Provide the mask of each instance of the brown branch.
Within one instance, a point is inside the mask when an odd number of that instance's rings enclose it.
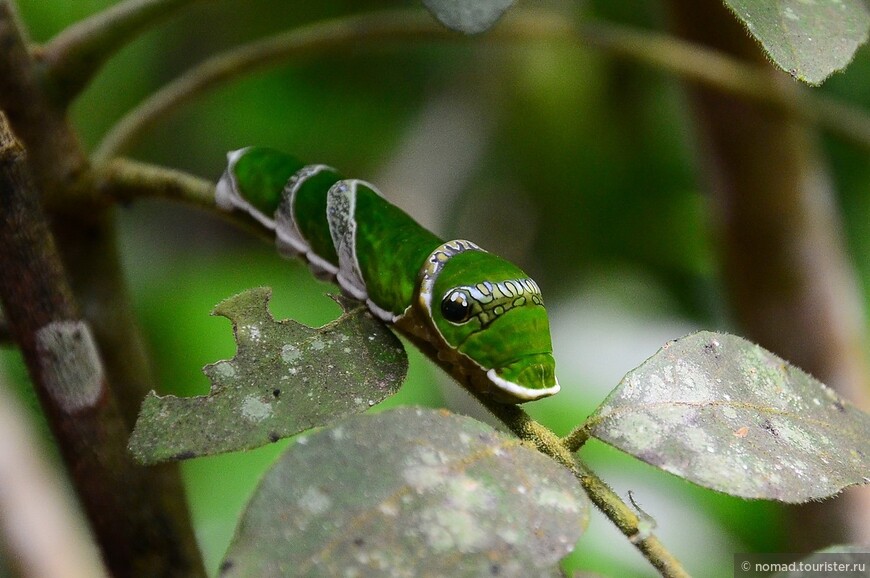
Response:
[[[747,336],[806,370],[864,408],[870,407],[870,375],[865,357],[867,348],[862,301],[852,267],[847,256],[831,178],[808,127],[758,104],[697,85],[690,85],[689,92],[700,134],[711,202],[712,221],[718,228],[718,243],[728,300]],[[771,92],[795,86],[793,81],[769,67],[759,49],[721,4],[683,0],[670,0],[677,29],[694,42],[705,43],[747,66],[768,67],[762,79],[769,88],[759,90]],[[835,501],[801,507],[801,520],[792,523],[794,548],[810,550],[836,542],[861,542],[870,539],[870,488],[857,488]],[[812,113],[848,121],[850,113],[827,106]],[[810,103],[805,97],[797,105],[804,108]]]
[[[140,34],[195,0],[127,0],[111,7],[64,30],[37,52],[46,66],[45,77],[59,106],[64,107],[82,91],[110,57]]]
[[[785,115],[816,123],[849,140],[870,149],[870,116],[860,109],[816,95],[793,82],[776,85],[769,82],[768,67],[741,62],[720,51],[655,32],[642,31],[603,22],[575,24],[564,15],[539,11],[513,10],[495,29],[473,40],[477,43],[510,45],[558,42],[596,48],[692,80],[764,105]],[[292,60],[321,55],[350,46],[357,48],[362,42],[377,46],[389,41],[420,42],[428,41],[457,42],[465,40],[441,26],[428,15],[415,11],[393,11],[353,16],[317,23],[254,42],[216,55],[193,68],[155,93],[125,116],[104,138],[94,153],[94,160],[104,160],[126,152],[141,135],[180,107],[206,91],[249,74]]]
[[[166,523],[159,515],[161,498],[154,495],[153,488],[126,450],[128,429],[112,394],[90,326],[79,313],[51,233],[37,201],[38,196],[28,170],[24,150],[12,134],[4,116],[0,115],[0,246],[4,247],[0,254],[0,297],[14,338],[22,352],[35,388],[107,565],[115,575],[172,575],[172,562],[153,554],[174,550],[173,537],[165,535]]]
[[[0,278],[0,290],[3,296],[3,307],[14,337],[26,354],[36,355],[35,332],[53,321],[79,318],[56,249],[53,245],[47,224],[37,204],[35,188],[27,171],[24,149],[12,133],[5,116],[0,112],[0,202],[0,244],[4,249],[0,254],[0,262],[4,273]],[[35,268],[31,262],[40,263]]]
[[[731,95],[764,106],[772,113],[802,121],[807,124],[814,124],[864,148],[870,148],[870,116],[862,109],[827,97],[796,82],[786,74],[771,68],[765,59],[745,61],[720,48],[662,33],[643,31],[617,25],[598,23],[585,23],[580,25],[578,36],[584,43],[607,51],[617,56],[635,61],[672,74],[727,95]],[[784,82],[771,82],[771,75],[779,78]]]
[[[7,320],[4,312],[2,307],[0,307],[0,346],[7,344],[11,342],[11,336],[9,332],[9,328]]]
[[[58,443],[62,448],[70,445],[88,465],[110,469],[104,481],[93,479],[84,468],[82,479],[72,478],[82,496],[95,488],[110,488],[101,505],[97,495],[87,508],[96,521],[124,522],[116,533],[104,526],[106,539],[118,544],[103,552],[129,575],[204,576],[204,572],[191,525],[177,466],[144,469],[127,464],[125,447],[128,431],[134,421],[142,398],[154,385],[123,278],[110,206],[93,192],[89,166],[75,134],[61,109],[46,93],[40,80],[39,65],[25,49],[21,33],[17,28],[9,0],[0,0],[0,110],[5,111],[17,137],[27,150],[31,176],[36,178],[36,187],[26,192],[32,204],[39,197],[52,211],[56,251],[67,273],[60,276],[62,284],[53,289],[51,279],[39,285],[49,291],[63,292],[67,304],[72,304],[71,292],[82,305],[86,320],[69,310],[72,326],[62,323],[46,333],[50,345],[57,334],[65,335],[80,322],[85,329],[77,334],[94,336],[100,353],[107,397],[114,393],[118,406],[108,414],[105,429],[98,429],[104,406],[92,420],[64,421],[68,429],[55,428]],[[16,320],[9,307],[25,307],[28,299],[43,302],[46,296],[18,294],[4,306],[12,333],[21,346]],[[39,247],[51,238],[47,231],[39,231],[28,239]],[[14,281],[16,274],[4,266],[1,278]],[[2,256],[12,260],[7,245],[3,244]],[[92,439],[87,446],[74,440]],[[10,206],[3,200],[0,210]]]
[[[0,110],[4,111],[17,136],[26,146],[31,165],[40,169],[34,172],[39,190],[46,196],[48,201],[62,201],[60,191],[71,182],[76,182],[86,169],[87,162],[77,137],[70,127],[63,111],[54,106],[43,90],[34,62],[26,49],[9,0],[0,0],[0,94]]]

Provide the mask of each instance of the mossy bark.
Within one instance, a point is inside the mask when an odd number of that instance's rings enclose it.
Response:
[[[3,305],[12,337],[21,348],[73,482],[110,572],[118,576],[205,576],[191,526],[178,469],[175,465],[147,469],[134,464],[126,449],[127,438],[145,393],[154,386],[121,271],[110,204],[98,200],[90,165],[68,120],[64,104],[53,95],[38,50],[26,48],[9,2],[0,0],[0,108],[9,122],[4,124],[4,151],[1,211],[3,220],[15,226],[3,229]],[[94,337],[99,355],[97,363],[102,376],[99,401],[72,412],[46,390],[36,333],[53,322],[79,322]]]

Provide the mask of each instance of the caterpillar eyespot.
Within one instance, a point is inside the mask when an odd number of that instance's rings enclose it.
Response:
[[[469,296],[462,290],[453,290],[442,300],[441,307],[441,311],[444,318],[452,323],[458,324],[466,322],[470,319],[472,308],[469,300]]]
[[[459,366],[472,385],[502,403],[521,403],[553,395],[559,391],[547,316],[538,285],[516,266],[466,240],[443,241],[383,198],[375,186],[360,180],[346,179],[328,165],[306,165],[294,157],[269,148],[249,147],[228,153],[228,165],[216,188],[216,205],[222,209],[245,211],[275,233],[278,250],[283,256],[304,258],[317,276],[335,281],[347,295],[366,303],[373,314],[403,333],[433,345],[440,357]],[[433,296],[442,299],[433,309]]]

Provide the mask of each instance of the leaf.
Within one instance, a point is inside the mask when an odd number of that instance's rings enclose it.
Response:
[[[384,324],[374,319],[361,304],[342,298],[335,298],[345,311],[339,319],[320,328],[312,328],[293,321],[275,321],[268,310],[270,288],[258,288],[241,293],[218,304],[213,313],[231,319],[238,348],[234,359],[207,365],[203,370],[213,383],[209,396],[181,398],[171,396],[159,397],[152,391],[145,399],[129,445],[136,458],[145,464],[172,459],[182,459],[257,447],[311,428],[328,424],[343,416],[364,411],[397,391],[407,371],[407,358],[399,341]]]
[[[734,335],[700,332],[670,343],[626,376],[587,423],[591,435],[660,468],[705,487],[741,497],[772,499],[787,502],[801,502],[833,495],[846,486],[870,482],[870,416],[857,409],[815,379],[762,348]]]
[[[314,433],[290,447],[264,477],[242,517],[222,568],[221,577],[300,576],[558,576],[557,562],[572,550],[588,521],[588,501],[571,473],[553,460],[482,423],[443,411],[402,408],[377,414],[353,417],[329,430]]]
[[[515,0],[422,0],[429,11],[448,28],[467,34],[473,34],[482,32],[491,28],[507,9],[513,4]]]
[[[744,24],[748,30],[761,44],[775,64],[796,78],[813,85],[821,84],[828,76],[848,65],[858,47],[866,42],[870,25],[870,14],[862,0],[779,0],[769,1],[747,0],[724,0],[726,4]]]

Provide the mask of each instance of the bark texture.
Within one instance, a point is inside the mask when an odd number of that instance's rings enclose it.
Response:
[[[870,409],[870,395],[861,291],[843,241],[835,191],[812,131],[782,112],[701,86],[687,86],[699,138],[700,155],[710,199],[711,220],[718,233],[718,247],[726,291],[734,316],[746,336],[814,375],[865,410]],[[769,65],[760,48],[720,2],[697,2],[693,0],[669,0],[673,26],[682,37],[768,69],[771,86],[795,81]],[[870,488],[854,488],[836,500],[790,508],[793,547],[808,551],[837,542],[870,542]]]

